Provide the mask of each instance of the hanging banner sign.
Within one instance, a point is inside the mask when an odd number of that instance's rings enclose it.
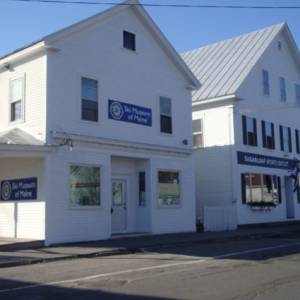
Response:
[[[272,168],[291,170],[295,168],[295,160],[281,158],[269,156],[267,156],[251,153],[237,151],[237,156],[238,164],[254,166]]]
[[[5,180],[1,181],[0,186],[0,200],[5,201],[36,200],[37,198],[37,178],[35,177],[33,178],[16,179],[10,180]]]
[[[122,102],[113,100],[108,100],[108,115],[109,119],[137,124],[151,127],[152,125],[152,111],[151,109]]]

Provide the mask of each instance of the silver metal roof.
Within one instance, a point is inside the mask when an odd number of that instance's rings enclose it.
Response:
[[[32,145],[36,146],[43,145],[45,144],[31,135],[22,130],[18,128],[15,128],[8,131],[0,132],[0,144],[4,144],[21,145]]]
[[[208,99],[235,94],[243,81],[277,34],[287,25],[282,23],[250,33],[216,43],[207,46],[183,53],[182,57],[201,83],[201,88],[193,93],[193,101]]]

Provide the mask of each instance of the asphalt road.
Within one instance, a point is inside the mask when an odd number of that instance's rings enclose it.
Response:
[[[279,238],[237,241],[206,244],[158,250],[144,253],[97,258],[79,259],[26,266],[4,269],[0,269],[0,299],[56,299],[85,299],[117,299],[156,300],[160,299],[235,300],[300,300],[300,235],[296,235],[285,238]]]

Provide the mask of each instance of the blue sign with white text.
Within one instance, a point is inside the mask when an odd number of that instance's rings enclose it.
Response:
[[[152,125],[152,111],[151,109],[122,102],[113,100],[108,100],[108,115],[109,119],[126,122],[132,123],[136,123],[137,124],[151,127]]]
[[[0,200],[5,201],[31,200],[36,200],[37,198],[37,178],[35,177],[33,178],[16,179],[10,180],[5,180],[1,181],[0,192]]]

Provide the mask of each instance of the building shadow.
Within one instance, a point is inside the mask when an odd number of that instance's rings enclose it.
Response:
[[[92,289],[69,287],[65,287],[56,285],[46,286],[38,286],[38,283],[16,281],[14,280],[0,279],[0,299],[5,300],[38,300],[64,300],[68,299],[73,300],[120,300],[118,299],[127,300],[164,300],[168,299],[171,300],[173,299],[152,296],[142,295],[137,295],[113,292],[104,291],[94,285]],[[35,287],[31,288],[29,287],[35,285]]]

